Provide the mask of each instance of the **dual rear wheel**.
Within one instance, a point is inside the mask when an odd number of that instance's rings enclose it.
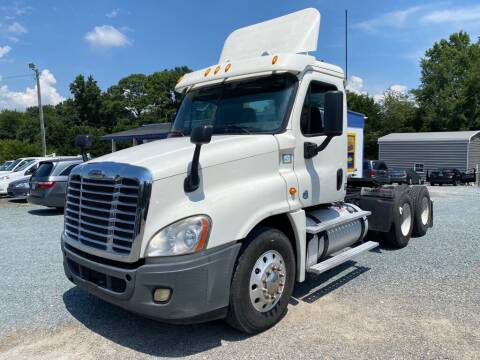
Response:
[[[403,190],[396,199],[393,211],[393,221],[390,231],[384,234],[385,241],[390,245],[397,248],[402,248],[406,246],[412,236],[417,237],[425,235],[431,222],[431,205],[430,196],[428,190],[424,185],[411,186]]]

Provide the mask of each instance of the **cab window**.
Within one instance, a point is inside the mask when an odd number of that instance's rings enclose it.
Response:
[[[310,83],[304,103],[300,123],[302,133],[306,136],[318,136],[324,134],[324,115],[325,95],[328,91],[337,90],[336,87],[318,82],[314,81]]]

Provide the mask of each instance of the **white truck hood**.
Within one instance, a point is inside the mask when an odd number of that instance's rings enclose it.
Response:
[[[155,181],[161,179],[184,173],[186,173],[193,156],[195,145],[191,143],[189,137],[176,137],[156,141],[123,150],[94,159],[87,163],[91,164],[105,162],[111,162],[124,163],[144,167],[150,171]],[[269,134],[261,135],[214,135],[210,143],[202,146],[200,157],[200,167],[204,168],[224,163],[273,152],[278,151],[278,147],[277,142],[274,136]]]

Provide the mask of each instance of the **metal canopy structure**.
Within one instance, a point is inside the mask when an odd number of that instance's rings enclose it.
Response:
[[[158,123],[152,124],[143,125],[137,128],[132,129],[118,132],[102,136],[99,140],[106,141],[111,141],[112,145],[112,152],[116,151],[116,142],[121,141],[131,141],[133,146],[134,146],[145,141],[150,141],[155,140],[162,139],[166,138],[169,131],[171,127],[171,123]]]

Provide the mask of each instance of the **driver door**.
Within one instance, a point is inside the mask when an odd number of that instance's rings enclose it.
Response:
[[[328,77],[328,83],[324,75],[316,73],[309,73],[304,76],[299,93],[299,103],[303,100],[300,111],[295,111],[293,125],[296,129],[297,139],[294,166],[299,186],[299,197],[302,207],[306,207],[343,200],[345,192],[347,157],[347,142],[345,134],[346,124],[346,100],[344,94],[343,125],[344,133],[340,136],[333,137],[325,148],[312,158],[305,158],[305,143],[323,144],[327,137],[323,132],[324,128],[324,114],[325,92],[343,89],[342,80]]]

